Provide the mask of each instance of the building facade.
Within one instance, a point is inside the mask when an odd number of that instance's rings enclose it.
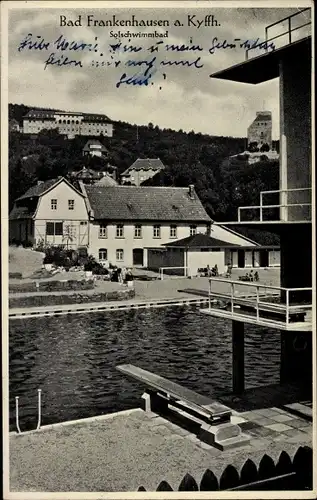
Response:
[[[135,266],[148,267],[148,247],[156,247],[179,238],[183,238],[199,231],[205,233],[210,231],[211,220],[202,205],[193,187],[185,188],[155,187],[141,188],[129,186],[108,187],[97,185],[87,185],[82,184],[81,188],[86,197],[87,209],[90,214],[89,239],[89,252],[100,261],[108,261],[117,266]]]
[[[13,208],[9,216],[9,238],[11,242],[24,243],[28,243],[35,246],[43,243],[46,245],[64,245],[68,248],[89,247],[89,221],[84,195],[76,189],[66,179],[60,178],[44,182],[40,182],[35,186],[31,187],[25,194],[16,200]]]
[[[106,147],[99,141],[95,139],[93,140],[88,140],[83,149],[83,156],[88,156],[86,155],[101,157],[107,158],[108,154],[108,151]]]
[[[160,159],[137,159],[130,167],[121,174],[121,183],[123,184],[128,183],[132,185],[139,186],[144,182],[152,177],[165,168],[163,164]]]
[[[252,144],[256,145],[259,149],[266,144],[271,151],[272,147],[272,115],[270,111],[256,111],[256,117],[252,123],[248,128],[247,135],[248,133],[248,148]]]
[[[109,137],[112,137],[113,133],[113,126],[111,123],[109,118],[105,115],[74,112],[68,112],[53,110],[47,110],[33,109],[28,112],[26,116],[23,117],[23,133],[28,134],[36,134],[45,129],[49,130],[58,129],[59,133],[73,139],[76,135],[91,136],[97,136],[101,135]]]
[[[89,185],[79,180],[76,187],[63,178],[38,183],[17,199],[10,215],[10,240],[17,243],[37,245],[41,243],[48,246],[63,245],[67,248],[73,249],[84,248],[101,263],[107,261],[114,265],[130,267],[134,266],[155,268],[154,262],[162,262],[158,267],[163,267],[166,260],[173,263],[180,262],[184,266],[199,267],[218,265],[219,270],[223,272],[224,266],[230,264],[234,267],[259,267],[262,263],[255,256],[260,255],[257,243],[231,229],[213,223],[203,207],[192,185],[187,188],[118,186],[113,179],[109,177],[110,182],[102,183],[103,179]],[[185,253],[180,252],[180,242],[189,238],[207,239],[215,244],[208,246],[208,255],[206,245],[197,251],[197,240],[185,259]],[[165,249],[164,257],[157,249]],[[270,266],[268,258],[264,266]]]

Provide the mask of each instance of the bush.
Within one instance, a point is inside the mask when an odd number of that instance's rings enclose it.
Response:
[[[94,257],[90,256],[88,256],[84,265],[84,270],[87,271],[93,271],[96,267],[98,264]]]
[[[54,262],[53,256],[51,255],[46,255],[43,260],[43,264],[53,264]]]
[[[45,253],[45,252],[47,248],[45,244],[44,239],[41,239],[36,245],[34,248],[35,251],[41,252]]]
[[[78,264],[78,255],[76,251],[72,250],[67,250],[62,246],[58,246],[54,247],[49,247],[45,249],[45,254],[44,263],[52,263],[59,267],[63,267],[67,270],[74,265]]]
[[[23,247],[25,248],[29,248],[33,247],[33,243],[31,241],[27,241],[23,243]]]

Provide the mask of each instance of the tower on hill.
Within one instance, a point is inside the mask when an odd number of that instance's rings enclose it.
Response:
[[[252,123],[248,128],[248,149],[253,148],[252,147],[260,149],[262,146],[267,145],[270,151],[272,148],[272,113],[269,111],[256,111],[256,117]]]

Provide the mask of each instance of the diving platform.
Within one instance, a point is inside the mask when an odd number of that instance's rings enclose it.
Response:
[[[206,309],[201,309],[201,313],[207,315],[270,328],[287,331],[297,331],[308,332],[312,331],[312,301],[307,298],[311,293],[312,288],[286,288],[250,282],[243,282],[225,279],[226,278],[209,278],[209,305]],[[227,290],[220,289],[219,283],[226,284]],[[281,302],[281,296],[285,297]],[[247,286],[247,294],[245,292]]]

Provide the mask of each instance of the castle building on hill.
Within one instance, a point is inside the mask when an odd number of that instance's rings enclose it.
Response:
[[[272,147],[272,113],[269,111],[256,111],[256,117],[252,123],[248,128],[248,148],[251,143],[256,143],[256,147],[261,148],[266,143],[271,151]]]
[[[31,109],[23,118],[23,133],[28,134],[36,134],[45,129],[51,130],[54,129],[58,129],[59,133],[65,135],[69,138],[73,138],[77,135],[90,136],[97,136],[102,135],[108,137],[113,137],[113,126],[110,122],[110,119],[105,115],[74,112],[67,112],[55,110],[49,110]]]

